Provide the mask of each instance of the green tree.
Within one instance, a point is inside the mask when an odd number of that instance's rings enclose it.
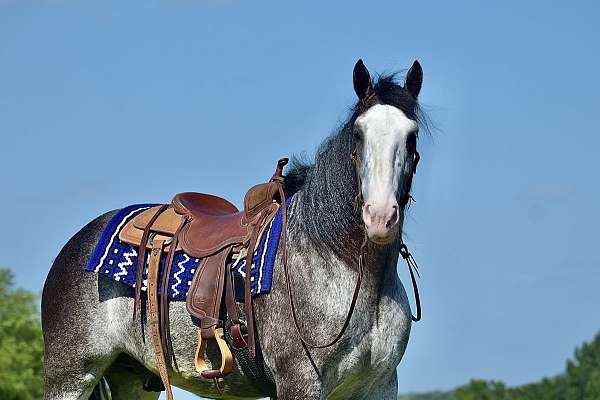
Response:
[[[26,290],[13,288],[13,274],[8,270],[0,268],[0,399],[7,400],[31,400],[43,398],[43,342],[40,319],[36,304],[37,296]]]
[[[501,382],[494,381],[472,380],[470,383],[457,389],[454,393],[453,398],[457,400],[501,400],[508,399],[505,384]]]
[[[455,399],[450,392],[434,391],[435,392],[421,393],[416,393],[400,395],[398,396],[398,400],[455,400]]]
[[[591,343],[584,343],[580,348],[576,349],[574,360],[567,363],[566,373],[566,377],[568,381],[566,398],[579,400],[600,399],[600,332]]]
[[[588,382],[586,383],[584,396],[584,400],[589,400],[600,399],[600,370],[597,369],[590,374]]]

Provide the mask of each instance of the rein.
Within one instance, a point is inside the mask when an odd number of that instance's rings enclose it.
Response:
[[[297,333],[299,338],[304,345],[310,348],[327,348],[332,346],[340,340],[348,328],[351,318],[354,312],[360,289],[364,273],[364,258],[368,241],[366,233],[360,249],[358,260],[358,274],[350,306],[347,313],[341,328],[337,335],[327,342],[320,344],[313,340],[306,337],[302,331],[299,323],[289,276],[287,257],[287,240],[286,236],[287,218],[287,211],[285,194],[283,188],[283,179],[277,179],[279,194],[282,206],[282,247],[283,245],[282,258],[287,290],[290,307]],[[416,317],[411,315],[412,321],[417,322],[421,320],[421,305],[417,282],[415,276],[420,277],[417,264],[415,260],[405,244],[401,241],[399,253],[407,263],[411,277],[412,284],[416,302],[417,312]],[[360,176],[356,170],[358,182],[358,191],[355,202],[357,208],[362,201],[362,194],[360,180]],[[358,161],[356,150],[351,153],[351,159],[356,169]],[[419,156],[417,152],[411,178],[416,172],[416,166],[419,160]]]
[[[422,314],[420,298],[418,287],[415,275],[420,279],[420,276],[417,263],[405,244],[402,241],[400,248],[400,254],[407,264],[411,277],[417,310],[416,317],[412,315],[411,316],[412,321],[417,322],[421,320],[421,314]]]

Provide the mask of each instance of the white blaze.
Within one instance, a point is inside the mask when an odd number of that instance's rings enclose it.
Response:
[[[363,211],[363,217],[369,235],[373,239],[380,239],[385,240],[391,233],[388,228],[397,228],[388,226],[390,221],[397,222],[397,218],[393,217],[400,213],[397,202],[397,197],[402,174],[407,173],[404,169],[407,153],[406,144],[408,135],[417,130],[417,124],[397,108],[389,105],[376,104],[356,120],[356,128],[362,132],[363,142],[360,172],[361,186],[365,207]]]

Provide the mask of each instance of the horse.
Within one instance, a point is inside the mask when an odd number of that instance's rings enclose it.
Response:
[[[413,319],[409,300],[396,268],[403,244],[402,237],[405,211],[411,199],[411,187],[419,156],[417,145],[419,129],[426,125],[418,100],[424,74],[418,61],[413,62],[402,84],[395,73],[373,77],[360,59],[353,69],[353,84],[357,99],[344,122],[321,143],[312,161],[294,158],[284,177],[285,197],[291,197],[287,213],[287,262],[294,273],[288,277],[280,266],[282,248],[278,249],[271,293],[256,297],[254,303],[256,334],[267,366],[273,375],[277,399],[396,399],[398,392],[397,367],[406,349]],[[107,223],[117,211],[112,211],[98,217],[86,225],[67,242],[53,263],[44,285],[41,310],[45,345],[45,400],[79,400],[107,398],[108,392],[113,400],[157,400],[162,389],[156,381],[157,370],[148,321],[139,317],[132,321],[134,302],[132,288],[83,269]],[[241,399],[264,397],[239,367],[220,381],[204,380],[193,366],[196,331],[183,302],[172,302],[169,313],[173,352],[177,363],[169,373],[173,385],[197,395],[210,398]]]

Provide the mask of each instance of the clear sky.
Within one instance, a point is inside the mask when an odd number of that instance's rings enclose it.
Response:
[[[241,203],[242,190],[270,176],[276,158],[304,151],[310,154],[353,104],[352,67],[360,56],[372,71],[407,69],[415,58],[424,66],[422,99],[439,130],[419,142],[422,157],[414,187],[416,201],[406,222],[407,242],[421,266],[424,320],[414,326],[408,349],[399,369],[401,391],[448,389],[476,377],[520,384],[560,372],[575,346],[600,330],[599,186],[600,104],[599,6],[597,2],[449,2],[256,2],[196,0],[146,1],[0,0],[0,167],[2,171],[1,199],[0,265],[15,270],[17,284],[39,292],[52,261],[66,240],[92,218],[106,211],[139,202],[168,202],[174,193],[191,190],[220,194]],[[398,267],[407,288],[411,285],[404,265]]]

